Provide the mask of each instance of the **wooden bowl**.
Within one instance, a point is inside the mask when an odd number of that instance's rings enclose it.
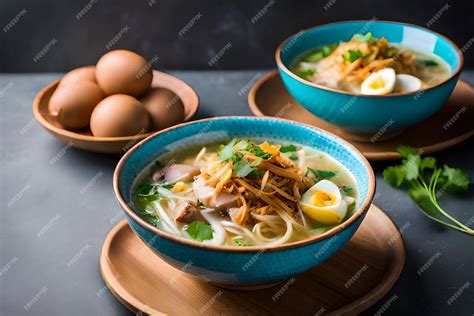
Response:
[[[120,154],[125,152],[138,142],[157,131],[130,136],[120,137],[97,137],[93,136],[89,128],[74,131],[66,130],[54,117],[49,114],[48,107],[49,100],[56,89],[60,80],[55,80],[40,91],[35,98],[33,104],[33,112],[36,119],[47,131],[65,143],[84,150],[102,153]],[[158,71],[154,70],[153,75],[152,88],[160,87],[170,90],[179,96],[185,108],[185,117],[184,121],[188,121],[194,116],[198,109],[199,103],[199,98],[196,92],[185,82],[171,75]]]

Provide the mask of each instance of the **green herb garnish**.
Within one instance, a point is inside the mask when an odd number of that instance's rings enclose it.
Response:
[[[254,171],[256,166],[258,166],[262,160],[261,158],[258,158],[252,162],[248,162],[244,159],[242,159],[236,162],[233,166],[233,172],[235,172],[237,176],[242,178],[245,177]]]
[[[352,187],[346,186],[345,186],[340,189],[340,190],[347,195],[351,195],[353,192],[354,191]]]
[[[363,53],[359,50],[348,50],[342,55],[344,59],[345,60],[350,62],[351,63],[363,57]]]
[[[253,244],[252,242],[246,239],[242,238],[237,238],[233,240],[236,245],[241,246],[252,246]]]
[[[386,53],[387,58],[388,57],[392,57],[396,55],[397,54],[397,50],[394,48],[389,48]]]
[[[255,177],[259,177],[264,173],[257,169],[256,168],[262,160],[271,158],[273,156],[271,154],[265,151],[259,146],[250,141],[242,140],[232,139],[228,144],[222,147],[218,153],[220,160],[225,161],[233,161],[233,172],[235,172],[238,177],[244,177],[251,175]],[[257,157],[253,162],[249,162],[244,156],[246,153],[251,154]]]
[[[442,208],[438,202],[438,198],[446,191],[454,193],[466,192],[470,182],[468,176],[462,170],[444,165],[442,168],[437,166],[435,157],[427,157],[421,158],[416,149],[406,146],[401,146],[397,149],[404,159],[400,165],[392,166],[388,167],[383,171],[383,175],[386,182],[395,187],[401,187],[404,183],[409,195],[427,217],[441,224],[470,235],[474,235],[474,231],[450,215],[447,211]]]
[[[423,61],[425,66],[430,67],[437,66],[439,65],[436,61],[432,60],[425,60]]]
[[[214,232],[211,226],[211,225],[198,221],[194,221],[188,226],[186,230],[190,237],[194,240],[202,242],[202,241],[206,240],[210,240],[213,238],[213,234]]]
[[[289,160],[290,159],[294,161],[298,160],[298,156],[297,156],[294,154],[293,154],[289,156]]]
[[[174,186],[174,184],[170,183],[165,183],[167,184],[163,184],[161,187],[169,190],[170,188],[171,190]]]
[[[321,50],[323,53],[324,57],[326,57],[330,55],[335,49],[338,46],[336,45],[326,45],[321,48]]]
[[[158,185],[154,184],[147,183],[143,183],[138,185],[133,194],[135,206],[140,210],[144,210],[148,204],[152,202],[164,198],[158,191]]]
[[[377,39],[369,32],[364,35],[362,34],[354,34],[352,38],[352,40],[354,40],[358,42],[363,43],[367,42],[367,43],[371,44],[377,41]]]
[[[328,179],[334,177],[337,173],[334,171],[324,170],[316,169],[309,167],[306,168],[313,173],[317,178]]]
[[[244,150],[260,158],[264,159],[268,159],[272,157],[273,156],[269,153],[265,151],[260,147],[251,142],[248,142],[248,145],[246,149]]]
[[[280,152],[285,153],[289,152],[293,152],[297,151],[297,147],[295,145],[289,144],[291,145],[283,146],[279,149]]]
[[[306,70],[296,70],[295,73],[298,76],[304,79],[306,79],[311,76],[315,74],[316,73],[316,69],[312,68],[310,68]]]
[[[307,62],[316,62],[324,58],[325,57],[323,52],[319,50],[316,51],[311,53],[310,53],[303,58],[302,61]]]

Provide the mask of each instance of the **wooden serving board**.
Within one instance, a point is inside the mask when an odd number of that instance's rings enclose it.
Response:
[[[382,160],[399,159],[400,155],[396,149],[400,144],[407,145],[420,149],[424,154],[428,154],[440,151],[459,143],[474,135],[474,88],[464,81],[459,80],[448,101],[437,113],[416,125],[407,128],[389,139],[374,142],[357,140],[358,136],[345,133],[335,126],[317,117],[311,113],[293,99],[286,89],[277,70],[267,74],[255,82],[248,95],[248,101],[250,109],[256,116],[280,117],[304,123],[318,127],[338,135],[351,143],[361,151],[368,160]],[[444,128],[445,124],[455,117],[456,124],[449,128]]]
[[[305,273],[289,279],[273,287],[261,290],[247,292],[226,290],[200,280],[172,267],[164,262],[149,249],[132,231],[125,220],[116,225],[107,236],[103,246],[100,261],[100,268],[103,279],[115,297],[132,311],[154,315],[158,314],[181,315],[276,315],[313,315],[317,314],[354,315],[373,305],[389,291],[399,277],[405,261],[405,251],[403,241],[397,228],[387,215],[377,206],[372,205],[361,226],[354,236],[345,247],[324,263]]]

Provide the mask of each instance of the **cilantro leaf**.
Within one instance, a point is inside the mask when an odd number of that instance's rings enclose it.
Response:
[[[142,183],[137,186],[133,194],[134,205],[140,210],[144,210],[148,204],[154,201],[163,199],[165,197],[158,192],[158,186],[160,185],[148,183]]]
[[[449,192],[456,193],[467,191],[470,182],[468,177],[466,173],[459,169],[455,168],[448,167],[447,165],[444,165],[441,174],[440,184],[447,185],[447,189]]]
[[[228,144],[221,148],[218,152],[219,159],[223,161],[231,159],[234,153],[234,148],[233,148],[237,141],[236,137],[235,139],[234,137]]]
[[[314,68],[309,68],[306,70],[295,70],[295,74],[300,77],[304,79],[306,79],[311,76],[312,76],[316,73],[316,69]]]
[[[391,48],[387,50],[386,55],[388,57],[393,57],[397,54],[397,50],[395,48]]]
[[[425,170],[426,169],[435,169],[436,167],[436,159],[432,157],[425,157],[421,159],[420,166],[419,166],[421,171]]]
[[[343,55],[344,60],[348,61],[351,63],[363,57],[363,53],[359,50],[347,50]]]
[[[297,147],[295,145],[291,144],[290,145],[284,146],[281,147],[279,151],[283,153],[292,152],[293,152],[297,151]]]
[[[213,234],[214,232],[210,224],[203,223],[200,221],[194,221],[188,226],[186,230],[190,237],[194,240],[202,242],[202,241],[206,240],[210,240],[213,238]]]
[[[397,147],[397,151],[399,152],[402,157],[406,158],[410,155],[416,155],[418,154],[417,149],[412,147],[401,145]]]
[[[294,161],[298,160],[298,156],[297,156],[294,154],[293,154],[289,156],[289,159]]]
[[[432,60],[424,60],[424,65],[428,67],[438,66],[438,63],[436,61]]]
[[[244,159],[242,159],[236,162],[233,166],[233,170],[236,174],[237,176],[242,178],[245,177],[254,171],[256,166],[258,166],[262,160],[262,159],[257,157],[257,159],[251,163],[247,161]]]
[[[348,195],[352,194],[354,190],[352,189],[354,188],[347,186],[343,186],[345,187],[340,188],[341,191]]]
[[[352,40],[354,40],[358,42],[363,43],[367,42],[367,43],[371,44],[377,41],[377,39],[369,32],[364,35],[362,34],[354,34],[352,38]]]
[[[260,147],[252,143],[249,143],[246,149],[249,153],[253,154],[258,157],[264,159],[268,159],[272,157],[273,156],[269,153],[265,151]]]
[[[325,57],[323,52],[319,50],[314,52],[313,52],[306,55],[302,60],[306,62],[316,62],[324,58]]]
[[[421,159],[419,155],[408,155],[407,159],[403,160],[403,165],[405,177],[406,180],[413,180],[417,178],[419,174],[419,167]]]
[[[408,146],[401,146],[397,149],[404,158],[401,165],[391,166],[387,167],[383,172],[384,180],[395,187],[400,187],[405,182],[409,183],[408,193],[410,197],[418,206],[424,215],[439,223],[467,234],[474,236],[474,230],[459,221],[442,208],[438,202],[438,198],[442,195],[445,190],[456,193],[466,191],[469,185],[469,178],[462,170],[444,165],[441,169],[436,167],[436,159],[432,157],[426,157],[422,158],[417,153],[416,149]]]
[[[143,214],[141,214],[141,216],[145,221],[154,226],[157,226],[159,222],[159,219],[155,216],[151,214],[147,213]]]
[[[400,166],[388,166],[383,172],[383,176],[386,182],[388,182],[391,186],[396,187],[400,187],[400,186],[403,182],[405,178],[405,174],[403,170]]]
[[[239,246],[252,246],[253,244],[252,242],[246,239],[242,238],[236,238],[235,240],[234,238],[234,243]]]
[[[324,57],[327,57],[328,56],[335,50],[336,46],[337,45],[326,45],[322,47],[321,50],[323,53]]]
[[[306,168],[310,171],[318,178],[326,179],[334,177],[337,173],[338,172],[333,171],[316,169],[309,167]]]

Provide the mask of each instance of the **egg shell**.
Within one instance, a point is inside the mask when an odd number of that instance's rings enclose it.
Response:
[[[58,87],[53,94],[49,102],[48,107],[51,115],[54,116],[61,125],[68,129],[77,129],[85,127],[89,125],[91,115],[95,107],[104,97],[103,93],[98,85],[91,81],[79,81],[74,84]]]
[[[62,77],[58,86],[58,87],[62,87],[67,85],[76,83],[80,81],[90,81],[96,83],[97,83],[95,76],[95,66],[87,66],[83,67],[80,67],[72,70],[67,73]]]
[[[131,96],[122,94],[115,94],[104,99],[97,105],[92,114],[90,122],[90,127],[93,135],[99,137],[109,137],[130,136],[142,134],[148,130],[150,123],[150,119],[148,113],[140,101]]]
[[[131,51],[123,50],[114,50],[102,56],[96,66],[96,79],[102,89],[106,95],[121,94],[127,94],[133,96],[139,96],[149,89],[152,81],[152,71],[151,67],[143,57]]]
[[[150,115],[152,122],[152,126],[153,130],[160,130],[177,124],[183,122],[185,115],[184,105],[178,95],[168,89],[162,88],[153,88],[148,91],[140,100],[143,104]]]

